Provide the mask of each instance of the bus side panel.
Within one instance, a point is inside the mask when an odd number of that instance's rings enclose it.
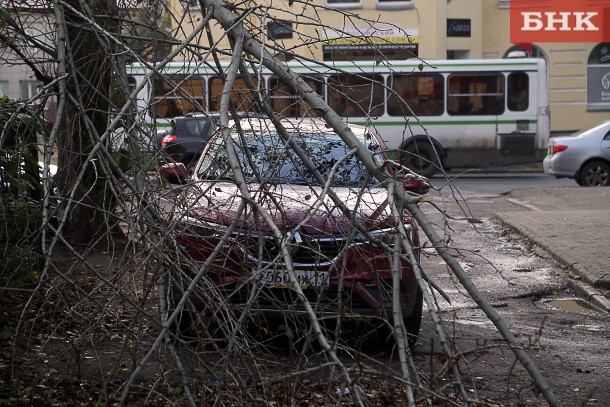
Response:
[[[446,152],[445,168],[489,167],[497,164],[497,154],[495,136],[497,129],[497,121],[495,117],[471,117],[465,118],[453,117],[443,126],[437,126],[431,131],[439,137],[437,137]]]
[[[549,76],[546,61],[541,58],[538,62],[539,66],[538,73],[538,87],[537,94],[539,99],[538,104],[537,118],[538,122],[538,133],[537,148],[540,156],[539,159],[542,160],[546,154],[551,131],[550,118],[550,91]]]
[[[524,72],[507,72],[507,104],[505,112],[498,122],[497,143],[498,153],[498,164],[532,163],[542,160],[545,154],[549,134],[548,83],[546,65],[542,59],[537,65],[537,70]],[[526,75],[529,83],[527,109],[523,110],[514,107],[515,94],[511,95],[511,76]]]

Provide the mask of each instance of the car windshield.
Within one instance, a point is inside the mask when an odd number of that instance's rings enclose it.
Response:
[[[237,133],[231,134],[244,175],[249,182],[266,182],[274,184],[317,184],[313,176],[303,163],[275,132],[263,131],[265,132],[245,132],[243,138]],[[330,182],[330,186],[369,187],[379,186],[377,180],[368,178],[366,169],[354,154],[348,156],[349,149],[336,133],[332,132],[319,133],[292,133],[291,137],[309,157],[325,179],[329,178],[332,168],[338,165]],[[213,179],[234,180],[234,175],[228,164],[225,147],[221,137],[216,137],[211,143],[198,172],[199,177],[205,179]],[[361,139],[364,144],[373,149],[373,141]]]
[[[200,136],[205,133],[206,125],[209,120],[207,117],[194,117],[190,118],[176,120],[176,131],[182,134],[194,137]]]

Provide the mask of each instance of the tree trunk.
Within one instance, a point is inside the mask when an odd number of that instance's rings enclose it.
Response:
[[[100,34],[95,32],[88,19],[95,20],[91,15],[107,14],[107,9],[96,14],[96,10],[106,2],[90,1],[89,10],[85,9],[79,0],[67,0],[64,8],[67,34],[65,44],[67,51],[66,71],[69,75],[66,88],[67,98],[66,110],[62,116],[62,129],[58,137],[59,154],[58,159],[60,192],[67,198],[72,195],[72,207],[68,206],[68,216],[64,231],[73,242],[86,243],[102,238],[107,230],[105,214],[109,213],[112,203],[107,183],[109,179],[105,171],[104,158],[95,148],[100,143],[99,136],[106,130],[108,119],[111,72],[110,54],[102,41]]]

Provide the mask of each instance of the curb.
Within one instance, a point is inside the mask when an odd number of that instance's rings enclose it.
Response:
[[[492,220],[495,220],[517,233],[526,239],[540,247],[554,259],[568,270],[577,276],[577,278],[569,276],[568,282],[577,294],[595,307],[607,313],[610,313],[610,300],[597,289],[594,286],[595,282],[591,281],[582,270],[561,256],[553,252],[549,246],[533,237],[522,228],[513,223],[500,213],[497,213],[492,216]]]
[[[581,297],[586,301],[597,308],[601,311],[608,313],[610,313],[610,299],[607,298],[601,293],[596,289],[590,285],[580,282],[572,278],[571,277],[568,281],[571,286],[580,298]]]

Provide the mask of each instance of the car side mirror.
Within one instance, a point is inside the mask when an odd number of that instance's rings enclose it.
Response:
[[[161,166],[160,169],[161,175],[165,180],[171,184],[183,184],[186,180],[187,176],[187,172],[186,167],[183,163],[168,163]]]
[[[417,175],[410,173],[404,177],[403,184],[404,189],[411,192],[421,195],[428,193],[431,188],[431,186],[428,179],[422,176]]]

